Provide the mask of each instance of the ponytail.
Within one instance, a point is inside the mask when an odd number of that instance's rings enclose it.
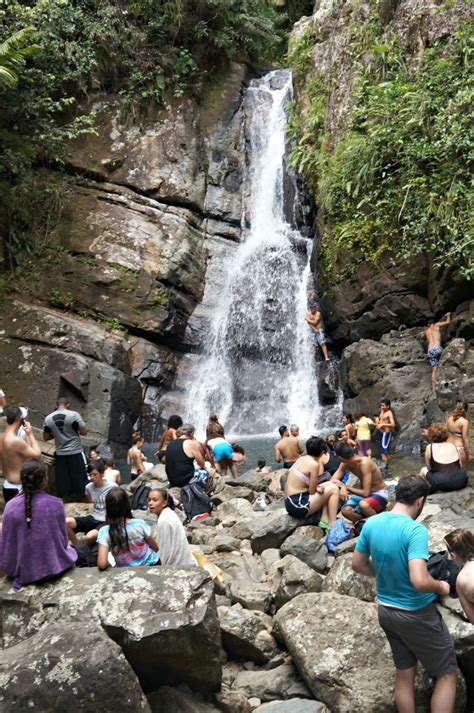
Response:
[[[170,492],[165,488],[153,488],[149,491],[149,495],[152,492],[159,492],[169,508],[173,511],[176,507],[176,503],[175,500]]]
[[[45,464],[38,460],[27,460],[22,466],[20,472],[21,481],[25,502],[25,516],[28,528],[31,528],[32,516],[32,506],[33,496],[43,485],[47,472],[47,468]]]

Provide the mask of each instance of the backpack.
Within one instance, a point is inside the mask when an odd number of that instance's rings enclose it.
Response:
[[[429,574],[435,579],[448,582],[450,586],[450,597],[457,597],[456,588],[456,580],[460,570],[457,564],[453,560],[449,559],[448,555],[446,551],[443,551],[435,553],[430,553],[427,565]]]
[[[136,489],[133,493],[131,500],[132,510],[148,510],[148,495],[151,490],[151,488],[142,483]]]
[[[331,528],[324,539],[324,543],[331,554],[333,553],[338,545],[350,539],[353,525],[341,519],[337,519]]]
[[[181,488],[181,503],[188,519],[188,520],[192,520],[195,516],[205,514],[203,513],[209,514],[212,508],[212,504],[209,497],[197,483],[189,483]]]

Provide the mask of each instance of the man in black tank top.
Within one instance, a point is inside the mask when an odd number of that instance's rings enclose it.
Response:
[[[194,437],[195,427],[187,422],[179,430],[180,434],[176,440],[169,442],[166,452],[166,473],[171,487],[182,487],[190,482],[194,475],[194,462],[195,460],[199,468],[204,469],[205,463],[199,442]]]

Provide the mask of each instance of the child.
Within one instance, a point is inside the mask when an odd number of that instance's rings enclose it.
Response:
[[[356,437],[357,451],[359,456],[366,456],[371,457],[372,453],[372,445],[370,427],[375,425],[374,421],[361,412],[355,414]]]
[[[347,430],[342,430],[337,433],[338,442],[342,442],[341,441],[349,444],[350,446],[355,447],[356,443],[353,439],[349,437]]]
[[[107,482],[104,478],[105,465],[102,460],[98,460],[89,462],[87,469],[91,481],[85,487],[86,501],[93,504],[93,509],[91,514],[87,516],[77,517],[66,517],[66,523],[68,531],[68,536],[72,544],[76,545],[78,541],[76,535],[77,532],[86,533],[85,541],[87,545],[91,546],[96,541],[98,530],[105,525],[106,516],[105,513],[105,500],[106,496],[110,490],[118,486],[114,483]]]
[[[255,469],[257,473],[268,474],[271,472],[271,468],[266,465],[266,460],[262,458],[257,461],[257,468]]]
[[[114,483],[118,485],[121,483],[121,476],[120,471],[115,468],[115,464],[113,458],[106,460],[106,467],[104,473],[104,479],[107,481],[105,482]]]
[[[129,450],[127,456],[127,462],[131,469],[131,480],[135,480],[140,474],[149,470],[153,467],[153,463],[148,463],[145,455],[140,451],[144,444],[144,439],[142,435],[137,435],[132,440],[132,446]]]
[[[156,532],[159,549],[159,554],[161,565],[168,565],[181,566],[188,565],[196,565],[196,561],[193,556],[188,543],[185,530],[179,518],[174,511],[175,503],[170,493],[165,489],[153,489],[149,492],[148,499],[148,506],[150,512],[158,517],[156,528]]]
[[[245,452],[244,448],[236,443],[231,444],[233,453],[232,458],[233,462],[241,465],[245,464],[246,460]]]
[[[98,552],[97,565],[100,570],[105,570],[109,565],[109,553],[113,556],[116,566],[121,567],[155,565],[159,563],[159,558],[157,552],[158,547],[151,528],[145,521],[133,517],[131,510],[131,503],[125,491],[120,488],[114,488],[107,494],[105,502],[107,524],[101,528],[97,538],[98,546]]]

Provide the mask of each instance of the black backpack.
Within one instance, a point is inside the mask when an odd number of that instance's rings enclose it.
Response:
[[[209,497],[197,483],[191,483],[181,488],[181,502],[187,517],[189,521],[194,517],[205,513],[209,514],[212,508],[212,504]]]
[[[133,510],[148,510],[148,495],[151,490],[151,488],[142,483],[136,489],[132,494],[131,503]]]
[[[457,564],[453,560],[449,559],[448,555],[446,551],[442,551],[435,553],[430,553],[429,559],[427,565],[429,574],[435,579],[448,582],[450,586],[450,597],[457,597],[456,588],[456,580],[460,570]]]

